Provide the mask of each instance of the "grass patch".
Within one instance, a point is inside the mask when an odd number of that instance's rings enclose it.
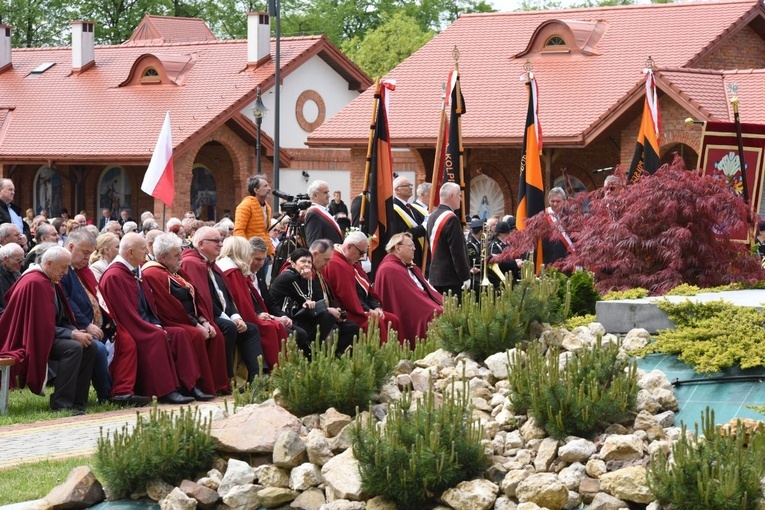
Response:
[[[4,505],[39,499],[47,495],[52,488],[64,482],[71,470],[78,466],[89,465],[92,460],[88,457],[78,457],[69,459],[55,460],[47,460],[35,463],[23,464],[5,469],[0,471],[0,505]]]
[[[8,411],[5,416],[0,416],[0,426],[51,420],[66,416],[66,414],[51,411],[49,405],[49,396],[54,388],[47,388],[47,393],[45,397],[34,394],[26,388],[22,389],[10,390]],[[110,403],[98,404],[95,390],[91,386],[86,414],[93,414],[123,409],[118,405]]]

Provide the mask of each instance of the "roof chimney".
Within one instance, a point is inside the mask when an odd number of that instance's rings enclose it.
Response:
[[[12,66],[11,46],[11,26],[5,25],[0,21],[0,72]]]
[[[75,72],[82,72],[95,65],[94,56],[94,23],[85,21],[71,21],[72,29],[72,70]]]
[[[248,15],[248,66],[256,66],[270,58],[270,21],[268,13],[258,12],[250,12]]]

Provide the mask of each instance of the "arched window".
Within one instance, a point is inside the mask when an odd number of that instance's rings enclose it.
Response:
[[[49,213],[49,217],[52,218],[60,215],[62,206],[62,182],[61,175],[47,165],[40,167],[35,177],[34,184],[34,196],[33,201],[35,214],[39,214],[44,209]]]
[[[193,167],[190,195],[190,208],[195,212],[198,219],[205,221],[217,221],[216,207],[217,203],[217,195],[215,179],[211,173],[205,166],[197,164]]]
[[[105,168],[100,177],[98,187],[98,195],[97,200],[99,213],[96,217],[100,217],[100,211],[104,209],[110,209],[114,217],[119,217],[120,212],[123,208],[131,212],[132,194],[132,187],[127,175],[123,168],[118,166]]]
[[[505,202],[503,193],[498,182],[486,175],[479,175],[470,179],[470,216],[478,215],[484,221],[488,218],[497,215],[501,217],[505,215]]]
[[[159,83],[161,82],[161,78],[158,71],[152,67],[147,67],[141,75],[141,84],[148,84]]]
[[[545,42],[544,47],[546,49],[564,49],[567,47],[566,43],[564,39],[558,35],[553,35],[548,38]]]

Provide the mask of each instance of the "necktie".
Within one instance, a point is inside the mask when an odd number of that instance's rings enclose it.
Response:
[[[406,207],[410,216],[414,218],[413,211],[412,207],[410,203],[406,203]]]

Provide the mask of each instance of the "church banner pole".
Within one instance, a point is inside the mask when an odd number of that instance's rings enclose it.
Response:
[[[360,211],[359,222],[362,233],[367,228],[365,215],[366,213],[366,208],[369,198],[369,176],[371,168],[371,162],[374,138],[374,134],[377,117],[378,105],[380,98],[380,79],[378,76],[375,82],[375,91],[373,105],[373,110],[371,119],[365,168]],[[364,233],[369,235],[368,230]]]

